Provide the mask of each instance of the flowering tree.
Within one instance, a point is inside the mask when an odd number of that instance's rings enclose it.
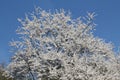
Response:
[[[114,56],[113,47],[111,43],[105,43],[105,41],[93,35],[92,32],[94,28],[95,24],[93,22],[94,16],[93,12],[92,14],[88,13],[88,16],[84,18],[86,20],[83,20],[83,18],[72,19],[69,12],[67,13],[63,10],[57,11],[53,13],[52,12],[43,10],[39,8],[36,8],[35,12],[31,13],[29,18],[26,14],[26,18],[24,20],[18,19],[21,23],[21,27],[17,28],[17,33],[20,34],[19,40],[17,41],[13,41],[11,42],[11,46],[13,46],[13,50],[15,54],[12,58],[12,62],[8,65],[7,69],[8,69],[7,73],[12,77],[17,79],[18,80],[23,80],[27,78],[34,80],[119,80],[120,78],[120,74],[119,70],[117,70],[119,66],[116,57]]]
[[[0,63],[0,80],[12,80],[12,78],[8,77],[5,76],[5,70],[6,72],[5,67],[5,63]]]

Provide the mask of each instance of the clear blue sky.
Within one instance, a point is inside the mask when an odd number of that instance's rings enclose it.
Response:
[[[96,29],[96,30],[94,33],[95,35],[105,39],[107,42],[112,41],[115,45],[116,46],[120,46],[120,0],[0,0],[0,62],[9,62],[9,58],[11,54],[9,51],[10,49],[9,45],[9,41],[11,41],[11,39],[16,39],[17,37],[15,31],[20,24],[17,20],[17,18],[24,18],[25,13],[31,12],[34,10],[34,6],[39,6],[43,9],[49,10],[48,9],[54,10],[55,9],[60,9],[62,8],[66,10],[70,10],[72,13],[73,18],[74,18],[85,15],[83,16],[85,16],[86,12],[97,12],[95,13],[99,15],[96,18],[95,23],[97,24]]]

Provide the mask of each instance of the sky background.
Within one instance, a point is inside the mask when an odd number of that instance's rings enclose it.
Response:
[[[9,63],[10,59],[9,59],[12,53],[9,52],[10,50],[9,42],[13,39],[17,39],[16,30],[20,24],[17,20],[17,18],[24,18],[26,13],[34,11],[34,7],[37,6],[41,7],[43,9],[47,10],[51,9],[52,11],[56,9],[62,9],[60,8],[67,10],[67,11],[71,11],[73,19],[74,18],[76,18],[80,16],[85,16],[87,12],[95,12],[97,15],[95,19],[95,23],[98,25],[95,28],[94,35],[99,37],[105,39],[106,43],[107,42],[111,41],[115,46],[115,48],[116,50],[119,45],[120,47],[120,0],[0,0],[0,62],[4,62]]]

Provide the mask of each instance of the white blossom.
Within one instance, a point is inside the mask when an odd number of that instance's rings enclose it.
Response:
[[[85,22],[80,18],[75,19],[71,18],[70,14],[66,13],[63,9],[54,13],[45,11],[38,8],[36,10],[30,17],[26,16],[25,20],[18,19],[21,23],[21,26],[17,31],[18,34],[21,34],[20,40],[11,42],[11,45],[15,48],[14,52],[15,54],[12,59],[11,63],[8,66],[8,70],[10,74],[11,75],[19,80],[19,79],[24,78],[26,78],[26,76],[30,77],[34,80],[54,80],[52,79],[61,80],[119,80],[120,78],[120,72],[116,69],[118,69],[118,65],[115,55],[114,57],[113,47],[111,43],[106,43],[104,40],[94,36],[91,31],[94,29],[93,17],[94,19],[94,14],[87,13],[89,14],[86,18],[87,21]]]

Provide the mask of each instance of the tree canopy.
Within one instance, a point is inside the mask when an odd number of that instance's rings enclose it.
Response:
[[[14,40],[10,43],[12,47],[14,55],[12,58],[11,62],[7,67],[6,76],[8,76],[14,78],[18,80],[32,79],[33,80],[119,80],[120,78],[119,59],[115,57],[115,53],[113,50],[113,46],[111,43],[107,43],[102,39],[94,36],[93,33],[94,27],[95,25],[93,21],[94,17],[94,13],[90,13],[85,17],[81,17],[74,19],[71,17],[71,13],[69,12],[65,12],[62,8],[61,10],[57,10],[54,12],[46,11],[36,7],[35,11],[30,14],[26,16],[24,20],[20,19],[18,19],[21,24],[19,28],[17,30],[17,34],[19,34],[19,40]]]

